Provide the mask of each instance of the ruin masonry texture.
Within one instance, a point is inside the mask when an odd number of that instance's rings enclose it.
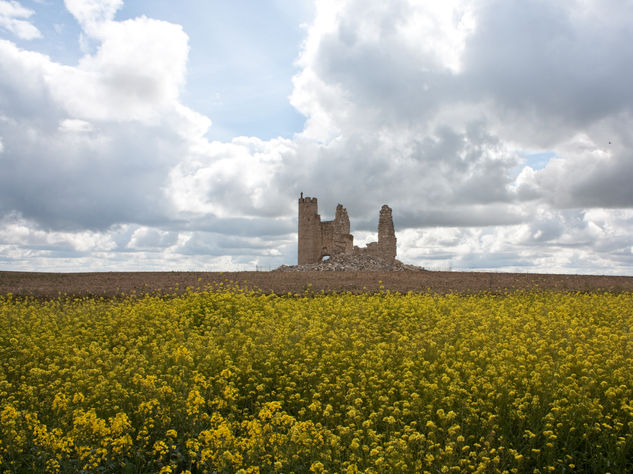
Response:
[[[350,223],[347,211],[340,203],[337,207],[334,220],[322,222],[318,210],[317,197],[304,197],[302,192],[298,204],[298,265],[318,263],[325,257],[332,257],[338,255],[368,255],[378,257],[388,262],[396,261],[396,240],[392,216],[392,210],[388,205],[383,205],[380,211],[378,229],[378,242],[371,242],[365,247],[353,246],[353,236],[350,232]]]

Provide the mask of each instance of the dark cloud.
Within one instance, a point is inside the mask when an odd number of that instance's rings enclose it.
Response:
[[[555,124],[559,133],[587,126],[601,118],[633,107],[633,92],[629,85],[633,72],[633,50],[624,46],[633,40],[633,30],[629,27],[633,10],[628,2],[616,2],[609,5],[577,1],[562,3],[537,0],[529,1],[510,0],[489,2],[479,8],[476,32],[469,38],[464,54],[464,80],[468,81],[470,94],[492,100],[501,114],[508,110],[540,121],[543,129]],[[608,14],[607,25],[597,14]],[[521,118],[512,114],[513,123]]]
[[[442,210],[438,209],[428,210],[405,210],[394,212],[394,221],[398,223],[398,228],[403,229],[411,228],[440,227],[475,227],[519,224],[525,221],[526,216],[517,213],[517,210],[506,206],[466,207],[460,208],[456,206],[451,206]]]
[[[569,205],[587,207],[596,207],[619,208],[633,207],[633,193],[630,188],[633,181],[633,150],[629,150],[626,156],[617,156],[612,159],[613,163],[608,162],[594,168],[592,173],[579,182],[570,182],[569,187]]]
[[[0,122],[0,135],[4,136],[4,151],[0,160],[5,171],[0,177],[0,210],[5,212],[15,211],[49,229],[58,230],[106,229],[115,224],[126,223],[149,224],[169,221],[166,211],[168,200],[159,192],[167,186],[167,176],[170,166],[181,152],[178,140],[170,140],[171,130],[135,125],[101,126],[93,132],[83,133],[39,130],[35,133],[28,120],[15,123]]]
[[[187,255],[233,256],[231,255],[249,256],[251,257],[261,255],[277,255],[280,253],[271,245],[271,241],[267,241],[256,237],[249,238],[237,237],[229,237],[225,235],[209,233],[210,232],[195,232],[190,237],[185,244],[178,248],[178,252]]]
[[[170,228],[187,231],[197,231],[212,232],[218,234],[231,236],[252,237],[279,238],[292,233],[296,231],[296,217],[278,218],[218,218],[212,215],[207,215],[202,218],[195,217],[190,220],[178,222],[165,226],[166,228]]]

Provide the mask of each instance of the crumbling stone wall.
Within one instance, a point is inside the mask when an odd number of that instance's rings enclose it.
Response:
[[[298,264],[302,265],[320,262],[325,256],[348,255],[369,255],[381,258],[388,262],[394,262],[396,255],[396,240],[392,216],[392,210],[387,205],[383,205],[380,211],[378,230],[378,242],[373,242],[362,248],[353,245],[353,237],[350,233],[350,221],[346,210],[341,204],[337,205],[334,221],[326,221],[322,222],[318,210],[317,198],[304,197],[302,192],[298,204]]]

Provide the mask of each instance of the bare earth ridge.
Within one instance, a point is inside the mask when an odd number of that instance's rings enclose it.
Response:
[[[313,292],[348,292],[356,293],[380,291],[381,284],[384,290],[403,292],[471,293],[483,291],[497,293],[518,290],[599,291],[633,291],[633,277],[550,274],[418,271],[321,271],[287,272],[280,271],[264,272],[113,272],[91,273],[38,273],[1,271],[0,276],[0,295],[30,296],[48,298],[64,295],[75,297],[86,296],[116,297],[125,294],[181,293],[188,288],[200,289],[211,285],[234,284],[277,294]]]

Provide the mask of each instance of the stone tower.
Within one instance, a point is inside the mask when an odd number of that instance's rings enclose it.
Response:
[[[378,246],[379,256],[388,261],[393,261],[396,257],[396,245],[397,241],[395,234],[394,226],[392,216],[392,210],[388,205],[383,205],[380,211],[378,229]]]
[[[321,234],[321,220],[318,211],[318,207],[317,198],[304,197],[302,192],[298,204],[298,265],[317,262],[320,260]]]

